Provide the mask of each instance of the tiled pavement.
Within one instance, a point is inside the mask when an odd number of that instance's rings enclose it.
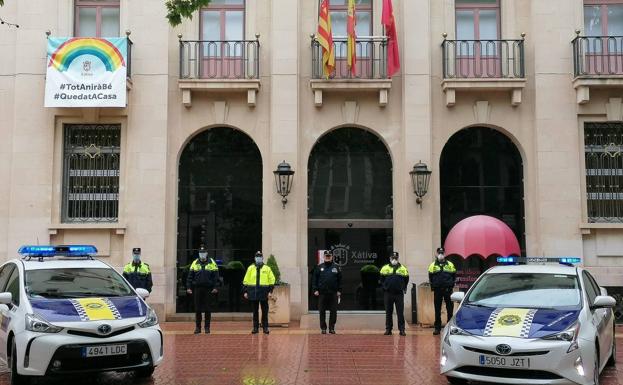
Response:
[[[407,337],[379,335],[376,331],[338,331],[338,335],[321,335],[314,331],[301,330],[295,327],[284,329],[273,328],[270,335],[250,335],[248,323],[229,322],[212,324],[213,335],[194,335],[190,333],[194,326],[188,323],[165,324],[165,362],[157,368],[151,380],[138,380],[127,374],[107,374],[69,379],[39,380],[39,384],[124,384],[237,385],[351,385],[405,385],[409,384],[434,385],[448,383],[438,373],[438,338],[431,335],[430,329],[411,329]],[[602,384],[608,385],[623,384],[623,364],[617,369],[608,369],[601,375]],[[623,362],[623,330],[619,330],[618,346],[619,362]],[[1,374],[0,385],[8,384],[7,374]]]

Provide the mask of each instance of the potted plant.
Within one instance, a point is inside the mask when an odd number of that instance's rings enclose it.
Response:
[[[372,264],[368,264],[363,266],[360,271],[361,279],[362,294],[361,298],[362,304],[365,310],[376,310],[377,304],[377,297],[376,293],[380,277],[380,271],[378,267]]]
[[[269,307],[269,324],[277,324],[287,326],[290,321],[290,288],[289,284],[281,280],[281,275],[275,256],[271,254],[266,263],[271,269],[275,277],[275,285]]]

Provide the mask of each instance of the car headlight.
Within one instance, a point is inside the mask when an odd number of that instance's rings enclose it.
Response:
[[[579,345],[577,340],[579,334],[580,326],[579,322],[577,322],[566,330],[558,333],[543,337],[541,339],[548,340],[555,340],[562,341],[571,342],[571,343],[567,351],[569,353],[578,349],[579,349]]]
[[[542,337],[542,339],[549,340],[556,340],[572,342],[576,340],[578,336],[579,332],[579,323],[576,323],[566,330],[561,332],[546,336]]]
[[[158,318],[155,311],[151,308],[148,307],[147,315],[144,321],[138,323],[138,327],[139,326],[144,328],[154,326],[158,324]]]
[[[444,341],[447,345],[451,346],[451,343],[449,337],[452,335],[457,335],[468,336],[473,335],[457,326],[456,325],[453,319],[446,329],[446,332],[444,337]]]
[[[468,336],[472,334],[460,328],[454,324],[450,324],[452,325],[449,325],[448,334],[453,335],[459,335]]]
[[[57,333],[64,329],[61,327],[55,326],[34,314],[26,314],[25,319],[25,329],[29,331],[35,332],[46,333]]]

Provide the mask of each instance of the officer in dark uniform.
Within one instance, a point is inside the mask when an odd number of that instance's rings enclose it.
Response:
[[[342,279],[342,274],[338,265],[333,262],[333,257],[332,252],[328,250],[324,252],[324,263],[319,264],[314,270],[312,278],[312,290],[314,294],[318,298],[320,321],[320,326],[322,334],[326,334],[327,330],[326,317],[326,312],[328,309],[330,313],[329,320],[329,333],[335,334],[335,326],[337,318],[337,307],[341,294],[342,289],[341,285]]]
[[[437,255],[434,262],[431,263],[428,270],[431,287],[434,293],[434,304],[435,310],[434,335],[440,334],[441,326],[441,309],[442,301],[445,301],[447,314],[447,321],[449,322],[453,315],[453,304],[451,300],[451,296],[455,283],[456,273],[456,269],[453,263],[445,259],[444,250],[441,246],[437,250]]]
[[[132,261],[124,266],[123,275],[134,288],[142,288],[150,292],[151,292],[153,284],[151,271],[149,265],[141,261],[141,248],[133,248],[132,252],[133,256]]]
[[[380,272],[380,276],[381,284],[384,290],[384,300],[386,315],[386,326],[385,335],[391,335],[393,326],[393,308],[396,307],[399,332],[401,336],[406,336],[405,328],[404,305],[404,296],[406,293],[409,280],[409,274],[407,268],[399,262],[399,253],[394,251],[390,257],[390,263],[383,266]]]
[[[191,264],[187,280],[187,294],[194,294],[195,316],[196,327],[194,333],[199,334],[201,330],[202,313],[205,313],[205,322],[204,326],[206,335],[210,333],[211,312],[211,304],[213,295],[218,292],[219,278],[218,266],[212,258],[208,258],[207,250],[201,245],[199,252],[199,257]]]

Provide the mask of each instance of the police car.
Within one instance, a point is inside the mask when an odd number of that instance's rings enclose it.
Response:
[[[497,266],[488,270],[478,279],[467,293],[453,292],[452,301],[461,302],[459,310],[443,331],[440,353],[440,369],[451,384],[465,384],[469,380],[513,384],[599,384],[599,375],[606,365],[615,365],[616,350],[613,308],[616,301],[600,288],[589,272],[580,267],[556,264],[527,264],[523,265]],[[506,257],[497,261],[516,263],[518,258]],[[579,258],[568,258],[561,261],[579,263]],[[542,258],[542,262],[552,262],[553,258]]]
[[[67,246],[22,246],[19,251],[23,258],[6,262],[0,268],[0,360],[6,363],[10,372],[11,384],[25,384],[30,382],[31,376],[43,376],[108,371],[135,371],[138,377],[149,377],[163,358],[163,335],[159,327],[157,315],[143,300],[149,295],[145,289],[134,290],[121,275],[104,262],[91,258],[97,251],[94,246],[71,245]]]

